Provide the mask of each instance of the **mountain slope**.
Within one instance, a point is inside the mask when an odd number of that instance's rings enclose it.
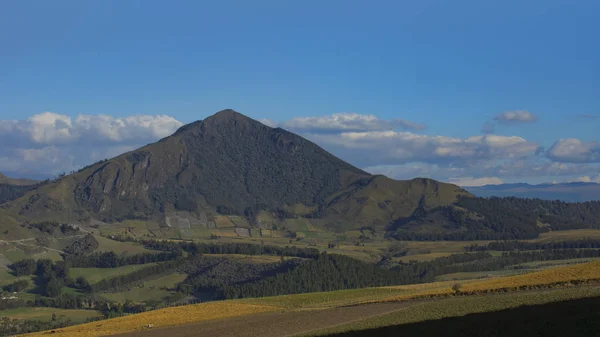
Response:
[[[600,184],[594,183],[562,183],[558,184],[541,184],[537,185],[521,184],[513,184],[487,185],[479,187],[464,187],[470,192],[481,197],[492,197],[490,196],[506,197],[537,198],[547,200],[558,200],[572,202],[582,202],[594,200],[600,200]]]
[[[1,206],[4,211],[22,220],[50,220],[74,222],[84,222],[94,219],[110,222],[132,219],[151,219],[165,223],[165,215],[184,210],[202,222],[216,214],[234,214],[248,217],[251,221],[259,211],[280,212],[289,217],[315,217],[326,227],[341,230],[375,225],[381,230],[395,219],[408,216],[420,205],[434,207],[454,203],[460,195],[470,195],[456,186],[427,179],[416,179],[409,181],[395,181],[382,176],[373,176],[337,158],[306,139],[279,128],[271,128],[232,110],[224,110],[208,118],[184,126],[171,136],[110,160],[96,163],[78,172],[42,186],[19,199]]]

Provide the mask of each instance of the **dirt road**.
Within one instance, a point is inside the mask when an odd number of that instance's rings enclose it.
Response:
[[[138,332],[116,335],[122,337],[162,337],[167,336],[190,337],[208,336],[231,337],[282,337],[305,333],[378,316],[405,309],[414,306],[417,302],[399,302],[397,303],[372,304],[349,307],[306,311],[291,311],[280,313],[270,313],[253,315],[220,320],[203,322],[187,325],[163,328],[156,328]]]

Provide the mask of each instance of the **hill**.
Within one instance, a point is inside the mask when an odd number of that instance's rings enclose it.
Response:
[[[228,235],[240,237],[282,238],[286,244],[288,239],[319,238],[324,242],[373,239],[376,235],[380,240],[391,237],[401,240],[498,240],[531,239],[546,231],[599,227],[600,220],[600,201],[578,204],[514,198],[477,198],[458,186],[424,178],[400,181],[380,175],[372,175],[341,160],[310,141],[281,128],[272,128],[232,110],[223,110],[203,120],[183,126],[172,135],[157,142],[108,160],[97,162],[74,173],[21,190],[9,187],[5,193],[4,204],[0,205],[0,238],[18,239],[37,235],[24,233],[23,223],[55,222],[95,226],[108,235],[129,233],[125,235],[191,239]],[[137,235],[134,228],[143,228]]]
[[[0,174],[0,185],[10,185],[23,186],[34,185],[38,183],[40,182],[35,180],[29,179],[25,179],[21,178],[17,179],[10,178],[1,173]]]
[[[477,187],[463,187],[468,191],[480,197],[492,197],[490,196],[503,197],[536,198],[546,200],[558,200],[572,202],[582,202],[596,200],[600,200],[600,184],[596,183],[591,183],[577,182],[575,183],[543,184],[533,185],[523,183],[513,184],[488,185]]]
[[[237,215],[247,218],[251,224],[258,225],[258,214],[267,211],[270,223],[266,226],[276,225],[286,219],[311,218],[328,229],[341,231],[373,225],[383,232],[387,225],[396,219],[409,216],[419,207],[431,208],[456,202],[459,196],[470,196],[467,192],[456,186],[422,178],[406,181],[396,181],[383,176],[369,174],[339,159],[308,140],[280,128],[272,128],[232,110],[223,110],[208,118],[184,126],[169,137],[109,160],[101,161],[72,174],[43,185],[20,198],[2,205],[4,214],[22,221],[49,221],[88,223],[97,220],[107,223],[136,219],[156,221],[165,227],[173,226],[168,216],[185,213],[184,226],[204,226],[213,221],[216,215]]]

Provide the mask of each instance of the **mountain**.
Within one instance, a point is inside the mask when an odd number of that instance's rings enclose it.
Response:
[[[575,182],[571,183],[547,184],[532,185],[523,183],[511,184],[489,185],[478,187],[463,187],[473,194],[480,197],[489,197],[493,196],[502,197],[507,197],[511,196],[525,198],[537,198],[545,200],[558,200],[572,202],[581,202],[595,200],[600,200],[600,184],[594,183]]]
[[[1,173],[0,174],[0,184],[6,185],[27,186],[34,185],[38,183],[40,182],[35,180],[29,179],[20,178],[18,179],[13,179],[8,177]]]
[[[203,120],[183,126],[171,136],[120,156],[93,164],[75,173],[41,185],[24,196],[0,206],[0,216],[10,217],[14,222],[51,220],[68,222],[87,223],[99,220],[107,224],[135,219],[150,220],[158,223],[163,227],[170,227],[176,222],[202,227],[219,215],[236,215],[244,217],[253,225],[279,225],[287,219],[311,218],[314,223],[332,230],[341,231],[371,226],[383,231],[387,225],[398,219],[409,217],[418,207],[427,209],[451,204],[470,194],[457,186],[423,178],[404,181],[396,181],[380,175],[371,175],[337,158],[312,142],[280,128],[272,128],[232,110],[223,110]]]

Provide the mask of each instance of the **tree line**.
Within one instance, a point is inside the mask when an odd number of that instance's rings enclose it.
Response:
[[[305,258],[315,258],[319,256],[319,250],[315,248],[305,248],[293,246],[280,247],[278,246],[262,245],[246,243],[204,243],[182,242],[171,242],[155,240],[140,241],[147,248],[156,250],[169,251],[182,250],[191,254],[230,254],[253,255],[264,255],[285,256]]]
[[[134,265],[161,262],[174,260],[182,256],[182,250],[174,250],[172,251],[168,251],[156,253],[140,253],[132,255],[119,255],[114,252],[97,252],[86,255],[75,255],[65,256],[65,261],[70,267],[77,268],[114,268],[129,265]]]

